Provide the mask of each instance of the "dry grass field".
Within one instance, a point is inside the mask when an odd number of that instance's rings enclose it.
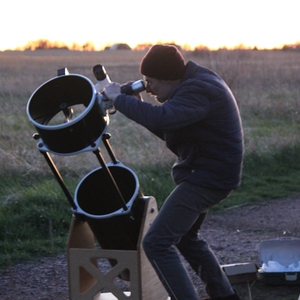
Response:
[[[300,92],[299,88],[300,78],[300,52],[270,51],[237,51],[195,52],[184,52],[186,59],[191,59],[217,72],[223,77],[234,92],[240,108],[244,126],[246,152],[257,151],[267,151],[271,148],[297,142],[299,127]],[[112,80],[120,83],[140,79],[139,68],[139,61],[146,52],[134,51],[118,51],[82,52],[63,50],[41,50],[39,51],[13,52],[0,52],[0,99],[1,103],[0,152],[0,164],[1,170],[14,167],[29,170],[39,168],[39,160],[34,152],[34,142],[31,137],[34,132],[33,126],[29,124],[25,109],[30,95],[42,84],[48,80],[55,77],[58,69],[67,67],[70,73],[83,75],[95,82],[91,68],[96,64],[103,64]],[[123,121],[121,114],[112,115],[110,119],[113,146],[120,150],[116,155],[125,163],[139,163],[146,160],[153,161],[163,158],[168,159],[171,155],[165,151],[159,142],[137,125]],[[137,141],[152,145],[142,155],[137,147],[132,147]],[[145,94],[144,99],[149,100]],[[82,158],[86,162],[88,158]],[[139,140],[141,134],[143,138]]]
[[[240,51],[197,52],[188,52],[184,53],[187,60],[191,59],[215,71],[221,75],[232,89],[238,102],[242,115],[245,133],[246,152],[259,150],[263,151],[289,143],[293,143],[297,140],[299,127],[300,92],[299,88],[300,52],[268,51]],[[58,69],[67,67],[70,73],[83,75],[95,82],[91,68],[97,63],[103,64],[112,80],[120,83],[140,79],[139,68],[139,61],[146,52],[134,51],[118,51],[82,52],[63,50],[43,50],[39,51],[13,52],[0,52],[0,96],[1,106],[0,149],[1,153],[0,166],[5,169],[9,159],[9,168],[14,167],[29,169],[38,167],[38,162],[33,152],[33,142],[31,136],[35,129],[29,124],[25,110],[27,102],[31,94],[42,84],[48,80],[55,77]],[[119,113],[111,117],[111,130],[113,134],[112,144],[116,147],[125,150],[117,154],[124,163],[133,162],[139,163],[145,159],[153,160],[168,156],[154,138],[133,124],[128,124],[124,127]],[[145,157],[141,157],[135,147],[131,147],[137,140],[142,133],[144,142],[155,143],[150,151],[146,153]],[[135,126],[136,134],[128,134]],[[261,132],[261,127],[269,127],[265,132]],[[121,124],[121,126],[114,125],[114,122]],[[147,95],[143,97],[147,100]]]

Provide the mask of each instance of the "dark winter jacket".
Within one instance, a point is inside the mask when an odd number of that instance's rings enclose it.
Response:
[[[200,66],[190,60],[187,65],[185,74],[179,85],[172,91],[168,101],[161,105],[154,106],[148,103],[139,101],[137,98],[123,94],[118,96],[115,102],[116,109],[131,119],[135,121],[165,140],[167,146],[178,158],[172,169],[173,178],[176,184],[186,181],[205,187],[213,189],[231,190],[236,188],[240,185],[243,154],[243,134],[240,116],[234,96],[226,84],[218,75],[206,68]]]

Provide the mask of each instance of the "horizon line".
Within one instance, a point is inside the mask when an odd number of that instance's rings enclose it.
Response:
[[[208,51],[225,50],[269,50],[300,49],[300,41],[298,41],[293,44],[281,44],[280,46],[266,47],[252,46],[248,46],[242,43],[230,47],[225,45],[218,47],[211,47],[201,44],[197,45],[193,47],[187,43],[183,44],[179,44],[174,41],[165,42],[159,41],[155,43],[147,42],[138,43],[134,47],[130,47],[128,43],[124,42],[108,43],[104,46],[97,49],[94,42],[88,41],[81,45],[76,42],[73,42],[70,44],[60,41],[51,41],[47,39],[36,39],[38,40],[28,41],[26,45],[22,46],[18,46],[13,49],[11,48],[7,48],[0,51],[17,51],[36,50],[63,49],[67,50],[90,51],[101,51],[111,49],[116,45],[120,45],[129,50],[143,50],[148,49],[152,46],[156,44],[165,44],[174,45],[185,51],[195,51],[204,50]]]

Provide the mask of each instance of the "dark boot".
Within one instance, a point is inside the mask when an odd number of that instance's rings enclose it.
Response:
[[[209,298],[205,298],[200,300],[241,300],[239,296],[237,294],[235,290],[235,294],[229,296],[216,298],[215,299]]]

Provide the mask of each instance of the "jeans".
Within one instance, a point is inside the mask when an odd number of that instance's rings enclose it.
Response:
[[[183,256],[202,280],[206,287],[206,290],[212,299],[227,296],[234,294],[233,290],[215,255],[205,240],[198,237],[198,232],[203,222],[210,207],[218,203],[229,195],[230,191],[212,190],[197,186],[187,182],[183,182],[177,186],[167,199],[149,229],[143,241],[143,247],[146,254],[157,274],[172,300],[194,300],[199,299],[198,295],[186,269],[182,263],[176,248],[180,251]]]

